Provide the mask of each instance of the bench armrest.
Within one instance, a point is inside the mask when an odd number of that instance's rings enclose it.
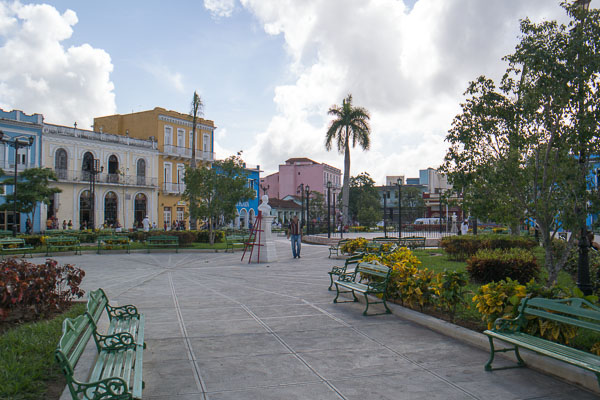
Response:
[[[354,272],[347,273],[343,273],[339,276],[338,280],[342,282],[354,282],[356,277],[356,271],[352,271]]]
[[[338,275],[344,274],[346,270],[346,267],[334,266],[333,265],[331,272],[331,274]]]
[[[112,321],[113,318],[122,319],[138,317],[140,315],[136,306],[132,305],[116,306],[111,306],[107,304],[106,307],[109,317]]]
[[[135,348],[137,344],[132,334],[128,332],[119,332],[119,333],[108,335],[103,335],[96,333],[94,333],[99,350],[103,350],[112,351],[128,349]]]
[[[129,389],[124,379],[116,377],[111,377],[98,381],[86,383],[77,382],[73,382],[74,389],[75,393],[72,394],[78,397],[82,394],[84,394],[84,398],[97,398],[93,395],[102,393],[102,399],[115,398],[128,398],[126,393],[129,393]]]
[[[499,332],[512,333],[521,331],[522,325],[522,318],[519,316],[513,319],[499,318],[494,322],[492,330]]]

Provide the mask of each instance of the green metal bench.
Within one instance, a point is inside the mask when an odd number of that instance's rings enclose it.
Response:
[[[131,242],[128,236],[124,235],[102,236],[98,237],[97,242],[97,254],[100,254],[101,249],[113,249],[117,248],[126,249],[128,254],[130,253],[130,244]]]
[[[246,235],[242,235],[236,234],[238,235],[230,235],[226,236],[226,247],[225,251],[230,250],[231,250],[232,253],[236,247],[239,248],[243,248],[248,241],[250,236]]]
[[[0,238],[0,254],[3,255],[16,254],[23,253],[23,258],[27,253],[32,255],[32,251],[34,247],[27,244],[24,239],[20,238]]]
[[[179,238],[176,236],[159,235],[157,236],[151,236],[146,239],[146,246],[148,254],[151,248],[175,248],[177,254],[179,245]]]
[[[567,363],[595,373],[600,384],[600,356],[570,347],[535,336],[530,335],[524,331],[530,318],[535,317],[545,320],[600,332],[600,308],[581,298],[575,298],[555,300],[540,298],[525,299],[521,301],[519,308],[519,315],[514,319],[496,319],[493,329],[484,332],[488,337],[490,345],[490,358],[483,368],[488,371],[522,367],[526,365],[519,353],[519,348],[524,348],[535,352]],[[491,366],[496,352],[514,351],[518,362],[516,366],[493,368]],[[494,338],[514,345],[514,347],[503,349],[494,349]]]
[[[335,255],[338,256],[340,255],[341,247],[350,240],[348,239],[342,239],[337,242],[337,243],[330,246],[329,249],[329,257],[330,259],[332,255],[335,251]]]
[[[370,304],[383,304],[387,313],[392,313],[387,304],[387,288],[391,273],[391,268],[383,265],[370,263],[359,263],[356,267],[355,271],[350,273],[346,273],[339,276],[338,280],[334,282],[337,294],[333,302],[337,304],[340,293],[352,293],[354,303],[359,301],[354,292],[363,293],[366,303],[366,307],[362,315],[366,315]],[[377,301],[369,302],[369,294],[376,295],[381,294],[381,301]],[[340,287],[349,290],[340,291]]]
[[[330,285],[328,289],[331,291],[334,284],[334,276],[338,277],[346,273],[349,266],[354,266],[362,260],[363,256],[362,254],[358,255],[354,255],[349,257],[345,260],[344,266],[333,266],[331,271],[328,272],[330,279]]]
[[[424,250],[426,243],[426,238],[424,237],[407,237],[403,238],[399,238],[397,242],[400,247],[406,247],[412,250],[416,248],[423,248]]]
[[[74,249],[76,254],[81,254],[81,247],[80,242],[78,238],[74,236],[54,236],[46,238],[46,249],[47,247],[46,256],[48,256],[54,250],[70,250]]]
[[[65,375],[68,387],[73,399],[141,399],[144,383],[142,379],[143,359],[143,315],[134,316],[126,311],[121,319],[116,315],[112,316],[111,323],[108,333],[104,335],[98,333],[96,322],[99,318],[104,308],[100,296],[96,296],[94,300],[88,301],[88,312],[73,319],[67,318],[63,323],[63,332],[55,353],[55,357]],[[76,379],[74,370],[91,337],[94,338],[97,352],[97,356],[86,381]],[[105,297],[103,290],[101,294]]]

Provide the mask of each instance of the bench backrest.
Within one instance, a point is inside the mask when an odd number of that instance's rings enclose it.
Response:
[[[55,357],[69,382],[74,373],[74,369],[86,346],[89,339],[92,335],[94,331],[94,327],[87,314],[83,314],[74,319],[67,318],[63,321],[62,334],[55,352]]]
[[[177,236],[170,236],[162,235],[159,235],[155,236],[151,236],[146,240],[153,240],[160,241],[158,240],[167,241],[179,241],[179,237]]]
[[[349,265],[358,264],[362,261],[363,257],[362,253],[357,255],[353,255],[349,257],[345,260],[345,267],[348,267]]]
[[[46,243],[63,243],[61,242],[70,243],[78,243],[79,241],[80,240],[76,237],[72,236],[52,236],[54,237],[49,237],[46,239]]]
[[[88,300],[86,308],[87,312],[96,324],[101,317],[103,311],[108,303],[108,299],[103,289],[100,288],[94,291],[90,291],[88,294]]]
[[[519,311],[523,314],[536,316],[544,319],[551,320],[600,332],[600,308],[582,298],[554,299],[538,298],[522,299]]]
[[[106,241],[113,240],[120,242],[125,242],[125,241],[129,242],[130,241],[128,236],[120,235],[122,236],[101,236],[96,239],[100,242]]]
[[[370,276],[374,276],[382,278],[387,281],[391,273],[391,268],[384,265],[364,262],[361,262],[357,265],[356,270],[357,274],[360,273],[362,277],[366,275]]]
[[[25,244],[25,240],[21,238],[4,238],[0,239],[0,244]]]

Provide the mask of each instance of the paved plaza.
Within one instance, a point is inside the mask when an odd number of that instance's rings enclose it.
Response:
[[[146,316],[146,350],[144,354],[145,399],[199,400],[252,399],[504,399],[596,399],[594,394],[527,368],[487,372],[482,370],[489,353],[392,315],[362,316],[364,304],[351,303],[333,304],[334,292],[328,291],[328,270],[340,260],[329,260],[327,247],[303,245],[301,259],[292,259],[288,241],[279,237],[276,242],[279,262],[267,264],[249,264],[240,261],[241,253],[171,252],[69,256],[55,257],[62,263],[72,263],[86,270],[83,286],[87,291],[103,287],[109,297],[120,304],[136,304]],[[510,365],[501,358],[494,366]],[[382,305],[375,305],[372,310],[379,311]]]

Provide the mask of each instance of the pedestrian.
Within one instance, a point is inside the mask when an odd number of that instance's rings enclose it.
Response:
[[[147,232],[149,231],[150,225],[149,217],[146,215],[142,222],[143,228],[144,231]]]
[[[461,234],[463,235],[467,235],[468,233],[469,225],[468,227],[468,222],[465,218],[465,220],[463,220],[461,227]]]
[[[32,232],[32,222],[30,218],[28,217],[26,221],[26,232],[27,234],[31,234]]]
[[[68,225],[68,229],[71,230],[72,230],[73,226],[72,220],[69,220]]]
[[[62,226],[63,224],[63,230],[66,230],[67,226],[67,224],[66,220],[63,220]]]
[[[297,258],[301,258],[300,254],[301,246],[302,228],[298,220],[298,216],[295,215],[289,225],[287,233],[287,238],[290,239],[291,237],[292,254],[294,259]]]
[[[152,222],[152,229],[155,230],[157,229],[157,226],[156,222]]]

